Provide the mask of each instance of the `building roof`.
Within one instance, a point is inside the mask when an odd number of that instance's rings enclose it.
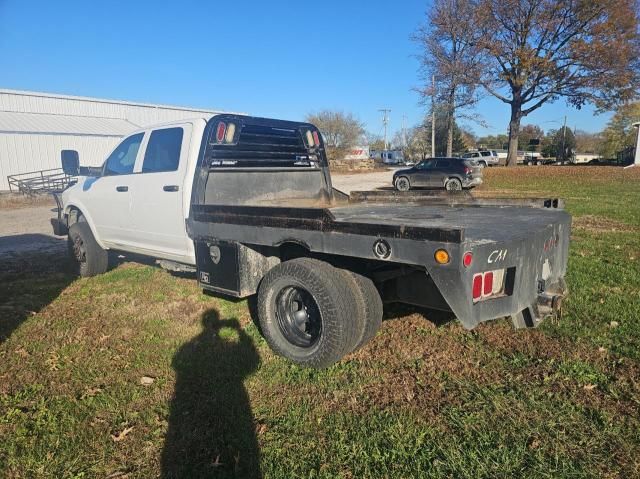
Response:
[[[125,119],[49,114],[0,111],[0,134],[14,133],[23,134],[40,134],[63,135],[90,136],[121,137],[140,127]]]
[[[67,95],[43,92],[37,92],[21,90],[4,89],[0,88],[0,94],[4,94],[31,97],[83,101],[97,103],[143,107],[193,112],[201,112],[207,114],[213,114],[224,113],[219,110],[196,108],[178,106],[172,105],[147,103],[127,101],[112,99]]]

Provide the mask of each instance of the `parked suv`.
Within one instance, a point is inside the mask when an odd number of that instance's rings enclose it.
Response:
[[[485,150],[481,151],[476,151],[464,153],[461,158],[469,159],[473,159],[477,161],[479,165],[483,167],[492,166],[499,166],[499,157],[497,152],[493,150]]]
[[[459,191],[465,188],[472,188],[482,183],[482,169],[475,160],[443,157],[425,159],[411,168],[395,171],[393,178],[393,185],[399,191],[409,191],[412,187],[444,188],[449,191]]]

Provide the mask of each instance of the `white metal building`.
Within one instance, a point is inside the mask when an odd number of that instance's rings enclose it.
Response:
[[[199,117],[207,118],[219,112],[213,110],[197,109],[113,100],[24,91],[0,89],[0,191],[8,189],[7,176],[17,174],[60,167],[60,150],[73,149],[79,151],[81,162],[84,166],[98,166],[123,136],[137,128],[164,122]]]

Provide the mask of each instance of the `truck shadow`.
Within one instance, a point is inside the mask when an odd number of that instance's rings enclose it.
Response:
[[[452,312],[448,312],[400,303],[388,303],[384,305],[384,312],[383,321],[401,319],[414,314],[419,314],[426,320],[432,323],[437,327],[441,327],[456,320],[456,316]]]
[[[162,478],[210,477],[235,478],[261,478],[259,449],[249,398],[243,382],[259,365],[259,356],[253,342],[244,332],[236,319],[220,320],[217,312],[212,310],[202,316],[202,332],[178,350],[172,364],[176,373],[175,391],[171,403],[168,429],[162,454]]]
[[[45,235],[29,234],[0,237],[0,344],[6,341],[25,320],[34,315],[53,301],[75,278],[67,261],[65,240],[57,239]]]

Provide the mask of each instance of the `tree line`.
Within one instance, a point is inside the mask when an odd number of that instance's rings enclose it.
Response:
[[[420,74],[424,85],[419,90],[424,102],[445,110],[448,139],[452,138],[452,130],[456,118],[467,116],[483,95],[494,96],[510,109],[507,165],[516,165],[522,119],[544,105],[562,99],[577,109],[591,103],[600,111],[627,104],[636,98],[640,69],[640,43],[638,33],[638,16],[636,0],[434,0],[423,25],[413,37],[420,46]],[[448,140],[446,155],[453,153],[452,141]]]
[[[424,106],[429,108],[435,117],[435,153],[448,156],[478,145],[508,150],[507,165],[516,165],[518,150],[527,150],[531,138],[540,139],[539,151],[550,156],[568,156],[573,148],[586,148],[609,159],[629,143],[633,134],[631,123],[640,119],[640,104],[636,103],[640,74],[640,43],[638,14],[636,0],[433,0],[423,23],[411,37],[421,49],[418,56],[420,86],[416,89]],[[563,128],[544,133],[540,127],[520,124],[531,112],[560,100],[578,109],[588,104],[594,105],[598,113],[615,109],[616,113],[602,134],[592,135]],[[308,115],[307,120],[320,126],[330,157],[339,158],[366,136],[370,145],[380,148],[384,143],[375,135],[367,135],[361,122],[350,113],[323,111]],[[483,115],[476,110],[479,100],[486,96],[498,98],[510,111],[507,135],[500,139],[476,138],[469,129],[460,126],[460,121],[483,123]],[[431,154],[431,115],[427,115],[423,123],[398,133],[391,142],[412,157],[424,157]],[[563,141],[560,147],[555,140],[561,134]]]

